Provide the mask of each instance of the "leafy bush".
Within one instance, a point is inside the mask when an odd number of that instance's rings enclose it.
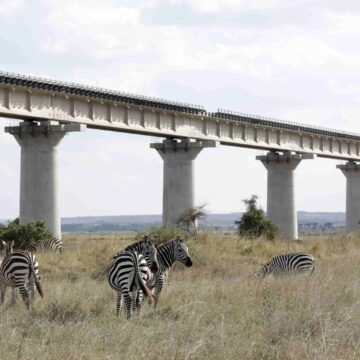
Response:
[[[17,217],[14,221],[9,222],[7,226],[0,226],[0,238],[6,242],[14,240],[14,248],[19,249],[23,248],[29,245],[35,241],[41,239],[50,238],[52,235],[46,227],[44,222],[38,221],[31,222],[25,225],[20,225],[19,219]]]
[[[258,206],[257,202],[258,196],[252,195],[250,199],[243,200],[246,206],[246,211],[243,215],[240,221],[236,221],[235,223],[238,227],[237,233],[240,237],[251,238],[257,238],[262,236],[269,240],[271,240],[280,235],[280,229],[270,220],[266,219],[264,211]]]
[[[180,229],[171,227],[163,226],[161,227],[152,227],[149,232],[145,233],[141,232],[138,232],[135,238],[136,241],[142,240],[145,235],[149,235],[150,239],[155,240],[156,246],[162,245],[162,244],[175,238],[178,236],[184,236],[184,232]]]

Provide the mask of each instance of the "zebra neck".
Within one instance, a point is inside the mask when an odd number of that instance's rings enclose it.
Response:
[[[174,244],[168,244],[159,249],[158,252],[159,263],[161,270],[165,270],[170,269],[173,265],[175,261],[174,248]]]

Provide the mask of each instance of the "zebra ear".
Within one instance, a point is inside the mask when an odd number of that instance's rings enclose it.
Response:
[[[179,236],[177,236],[176,240],[180,242],[181,243],[185,242],[184,241],[184,238],[182,238]]]

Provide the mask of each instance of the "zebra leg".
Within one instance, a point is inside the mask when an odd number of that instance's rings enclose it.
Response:
[[[12,292],[11,301],[10,305],[12,306],[16,305],[16,288],[12,287]]]
[[[125,291],[127,292],[123,292],[124,301],[127,313],[127,319],[129,320],[131,316],[132,310],[132,304],[133,300],[131,294],[130,295],[129,291]]]
[[[164,276],[160,276],[156,281],[155,286],[154,293],[156,297],[154,302],[154,306],[156,307],[158,302],[158,300],[163,288],[166,281],[166,277]]]
[[[0,304],[1,306],[4,302],[5,294],[6,290],[6,286],[2,285],[0,287]]]
[[[117,295],[116,312],[117,316],[119,316],[121,311],[123,302],[123,298],[121,290],[119,291],[118,291]]]
[[[140,309],[142,305],[144,297],[144,294],[142,290],[140,288],[137,292],[136,297],[136,307],[138,314],[140,311]]]
[[[20,286],[19,287],[19,291],[22,297],[28,311],[30,308],[30,298],[28,290],[25,284]]]

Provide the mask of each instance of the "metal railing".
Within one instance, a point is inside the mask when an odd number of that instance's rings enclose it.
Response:
[[[121,101],[126,103],[153,107],[163,109],[173,110],[193,114],[201,114],[205,113],[205,109],[201,106],[182,102],[178,102],[155,97],[151,97],[118,91],[110,90],[102,88],[75,83],[52,80],[50,79],[30,76],[26,76],[14,73],[0,71],[0,83],[18,86],[23,86],[27,87],[47,90],[57,92],[93,97],[105,100]]]
[[[243,122],[248,123],[274,127],[297,131],[302,132],[306,132],[310,133],[315,134],[340,137],[348,139],[356,140],[360,140],[360,134],[358,133],[345,131],[341,130],[333,129],[326,127],[304,124],[292,121],[287,121],[263,116],[244,113],[232,111],[230,110],[218,109],[218,111],[214,113],[208,113],[208,115],[218,118]]]

